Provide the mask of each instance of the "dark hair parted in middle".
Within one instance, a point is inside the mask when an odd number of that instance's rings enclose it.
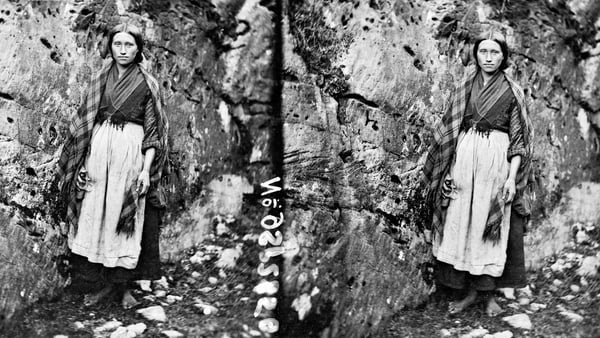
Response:
[[[114,26],[109,33],[108,40],[107,49],[108,53],[114,58],[112,54],[112,44],[114,37],[117,33],[126,33],[131,35],[134,39],[137,46],[138,50],[134,59],[133,63],[140,63],[143,59],[142,52],[144,44],[141,31],[138,27],[130,24],[121,24]]]
[[[508,59],[510,55],[510,50],[509,52],[508,46],[503,36],[499,33],[489,32],[491,33],[486,33],[478,37],[473,46],[473,56],[478,70],[481,66],[478,64],[477,53],[480,43],[485,40],[490,40],[496,42],[500,47],[503,54],[503,58],[499,68],[502,71],[508,68]]]

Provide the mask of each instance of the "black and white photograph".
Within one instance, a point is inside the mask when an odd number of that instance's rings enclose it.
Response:
[[[0,337],[66,337],[206,337],[225,338],[278,337],[321,338],[404,337],[425,338],[600,337],[600,1],[589,0],[0,0]]]

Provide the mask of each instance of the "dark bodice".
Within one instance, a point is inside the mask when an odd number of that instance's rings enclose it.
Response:
[[[511,90],[507,90],[492,107],[488,113],[484,116],[481,116],[476,110],[475,106],[471,100],[466,109],[464,118],[461,127],[462,130],[466,131],[474,127],[476,131],[487,132],[491,130],[498,130],[509,134],[510,128],[511,114],[517,106],[517,102]]]
[[[121,107],[117,109],[111,104],[108,95],[102,95],[102,97],[98,113],[96,117],[95,123],[101,123],[107,120],[117,125],[121,125],[127,122],[135,123],[140,125],[144,125],[144,122],[146,106],[151,98],[151,93],[144,80],[125,101]]]
[[[127,123],[134,123],[143,126],[144,130],[144,138],[142,144],[142,151],[160,144],[159,139],[157,121],[157,113],[154,104],[152,94],[145,79],[139,70],[136,65],[127,69],[120,79],[117,70],[114,66],[109,73],[94,122],[98,124],[108,121],[117,126],[121,126]]]

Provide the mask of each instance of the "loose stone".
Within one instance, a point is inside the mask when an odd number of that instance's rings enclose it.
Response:
[[[526,330],[531,330],[532,328],[532,324],[528,315],[526,314],[518,314],[510,316],[504,317],[501,319],[507,322],[507,323],[513,327]]]
[[[530,305],[530,309],[535,312],[541,310],[539,309],[544,309],[548,306],[547,305],[538,303],[531,303]]]
[[[559,313],[568,319],[572,322],[576,323],[580,322],[584,320],[584,317],[580,315],[570,311],[561,311]]]
[[[107,322],[99,327],[96,328],[92,331],[97,332],[101,332],[110,331],[122,326],[123,323],[119,321],[113,320],[108,322]]]
[[[513,337],[513,333],[511,331],[507,330],[505,331],[503,331],[492,334],[488,334],[483,337],[484,338],[511,338]]]
[[[151,292],[152,292],[151,285],[151,281],[149,280],[139,280],[134,282],[137,284],[139,284],[138,285],[142,291]]]
[[[184,334],[175,330],[163,330],[165,331],[161,331],[161,334],[169,338],[179,338],[184,337]]]
[[[583,276],[593,277],[597,275],[598,274],[598,270],[600,266],[600,259],[596,256],[589,256],[584,258],[577,272],[578,275]]]
[[[513,300],[516,299],[515,294],[515,289],[513,288],[501,288],[497,290],[502,294],[504,298]]]
[[[149,320],[155,321],[159,321],[163,322],[167,320],[167,318],[164,310],[162,306],[152,306],[150,307],[137,310],[136,312],[140,314],[145,318]]]
[[[460,336],[460,338],[480,338],[484,336],[490,332],[486,329],[479,327],[481,328],[475,329],[466,334]]]
[[[441,329],[440,332],[440,337],[444,338],[447,337],[451,337],[452,335],[452,333],[447,329]]]

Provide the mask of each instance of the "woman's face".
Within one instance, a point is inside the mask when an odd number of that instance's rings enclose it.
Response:
[[[134,38],[130,33],[120,32],[114,35],[111,47],[112,55],[114,60],[119,64],[125,66],[131,64],[134,60],[138,51],[138,48]]]
[[[481,68],[481,69],[487,73],[494,73],[500,66],[502,62],[503,58],[503,54],[500,45],[496,42],[492,40],[483,40],[478,47],[477,54],[477,58],[478,64]]]

